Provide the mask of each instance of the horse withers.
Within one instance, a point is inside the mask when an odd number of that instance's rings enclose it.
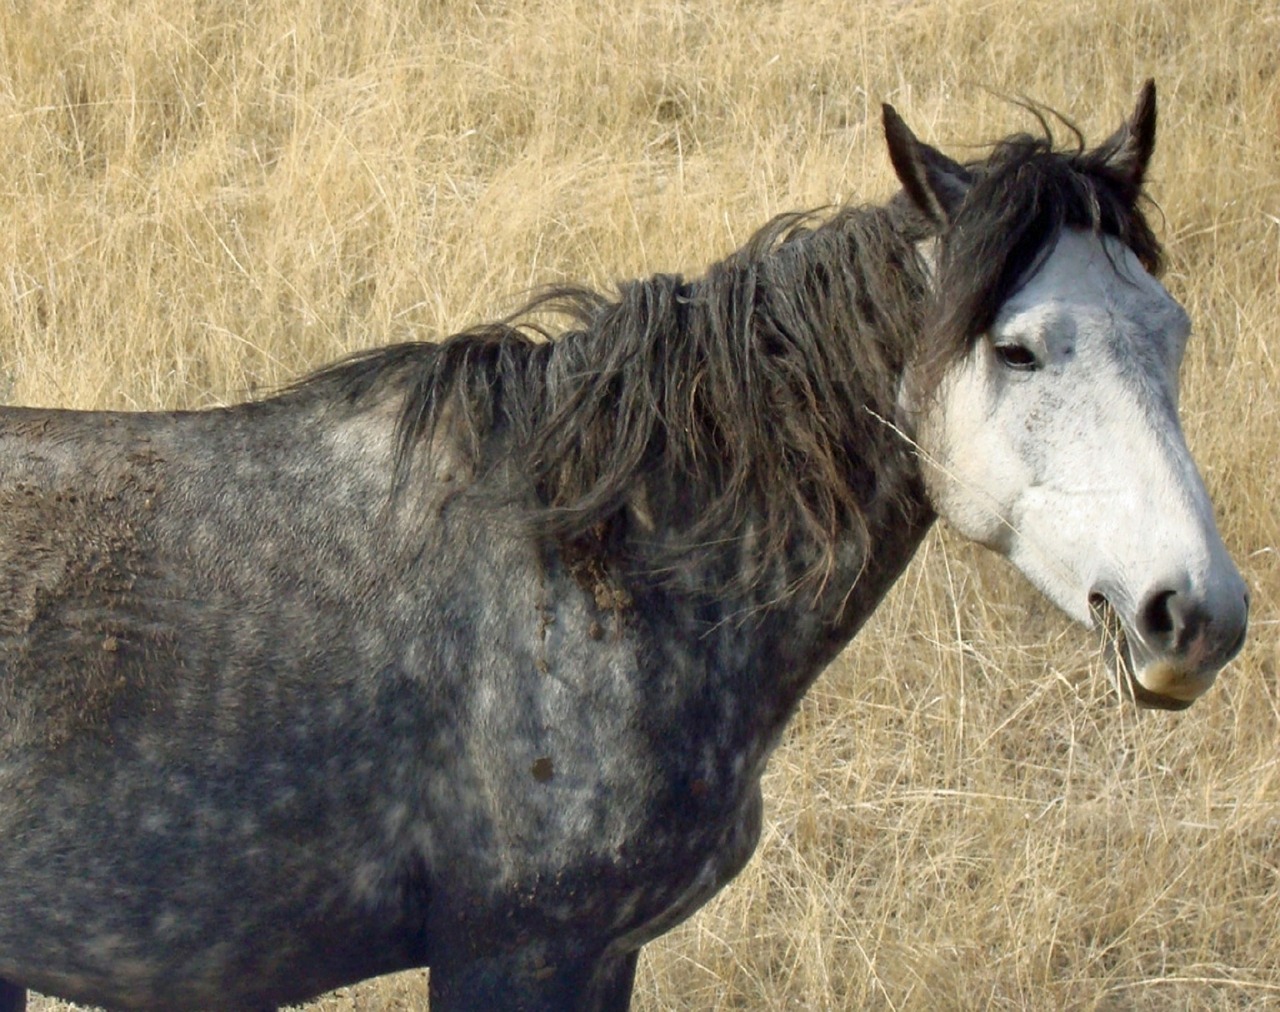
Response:
[[[885,205],[779,219],[698,279],[659,275],[606,294],[561,288],[530,307],[567,316],[553,340],[514,319],[446,339],[363,352],[260,402],[200,412],[134,414],[0,409],[0,989],[0,1010],[21,1008],[26,987],[83,1002],[133,1009],[269,1008],[384,972],[429,965],[432,1009],[625,1009],[640,947],[695,911],[749,860],[761,825],[760,775],[801,695],[874,610],[938,515],[1010,559],[1061,608],[1085,623],[1105,615],[1124,689],[1143,705],[1182,708],[1204,692],[1245,638],[1248,594],[1222,543],[1175,414],[1187,316],[1156,279],[1162,252],[1143,215],[1142,185],[1155,138],[1155,95],[1148,82],[1130,119],[1100,147],[1057,150],[1046,137],[1013,136],[964,165],[921,143],[887,106],[885,140],[903,190]]]

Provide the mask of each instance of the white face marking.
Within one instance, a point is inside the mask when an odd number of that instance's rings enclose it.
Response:
[[[1247,610],[1246,590],[1217,533],[1211,504],[1185,442],[1177,419],[1178,374],[1190,325],[1185,311],[1118,240],[1069,229],[1034,276],[1002,307],[988,335],[948,376],[916,422],[931,497],[938,512],[967,536],[1005,555],[1057,605],[1080,622],[1091,623],[1091,602],[1105,597],[1124,624],[1136,677],[1143,687],[1175,703],[1188,702],[1205,690],[1242,639]]]

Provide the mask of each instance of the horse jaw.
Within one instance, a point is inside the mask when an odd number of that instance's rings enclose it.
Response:
[[[1179,710],[1204,693],[1243,642],[1249,604],[1246,589],[1218,534],[1207,493],[1183,439],[1176,414],[1178,373],[1189,324],[1181,307],[1120,242],[1091,233],[1067,229],[1035,275],[1002,307],[991,330],[949,374],[914,420],[930,497],[938,513],[964,534],[1005,556],[1068,615],[1089,626],[1100,620],[1108,638],[1106,652],[1123,690],[1140,705]],[[1014,345],[1034,356],[1034,368],[1013,368],[997,349]]]

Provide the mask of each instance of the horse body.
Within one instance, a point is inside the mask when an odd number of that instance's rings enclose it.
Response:
[[[874,605],[924,534],[926,513],[881,543],[896,542],[842,610],[840,629],[821,609],[772,607],[744,629],[704,590],[701,615],[689,616],[686,603],[703,572],[610,588],[605,572],[578,572],[519,533],[519,500],[496,508],[440,479],[452,454],[439,452],[387,509],[395,398],[342,412],[312,395],[203,414],[105,415],[8,409],[0,415],[5,540],[4,709],[9,723],[0,775],[6,827],[0,882],[21,884],[22,903],[0,913],[0,971],[47,992],[114,1007],[251,1007],[292,1001],[384,971],[500,957],[530,974],[600,958],[608,940],[628,937],[628,949],[694,909],[738,870],[755,845],[763,760],[801,690]]]
[[[626,286],[616,301],[580,292],[564,295],[577,329],[544,343],[508,326],[485,327],[438,345],[398,345],[341,363],[264,402],[205,412],[141,415],[0,409],[0,1009],[19,1008],[21,985],[87,1002],[133,1008],[261,1007],[296,1001],[374,974],[430,964],[433,1008],[625,1009],[639,947],[694,911],[739,871],[756,845],[766,758],[807,686],[856,632],[907,563],[940,508],[968,533],[1005,553],[1078,618],[1105,600],[1124,626],[1115,646],[1133,695],[1148,705],[1183,706],[1205,689],[1242,640],[1248,599],[1222,545],[1172,412],[1185,325],[1146,270],[1155,250],[1134,208],[1155,122],[1150,90],[1133,119],[1102,152],[1071,157],[1023,145],[987,167],[962,167],[917,141],[889,111],[886,136],[906,194],[882,209],[847,209],[816,229],[784,221],[694,282],[664,276]],[[1100,550],[1115,566],[1093,566],[1081,517],[1054,556],[1053,511],[1090,497],[1087,483],[1054,482],[1055,436],[1033,438],[1034,422],[1061,407],[1086,436],[1114,441],[1126,426],[1167,433],[1138,444],[1173,461],[1159,484],[1174,520],[1157,526],[1143,497],[1096,494],[1113,526],[1156,530],[1150,552]],[[1032,240],[1020,233],[977,280],[954,281],[989,178],[999,183],[993,216],[1057,207]],[[1113,358],[1143,380],[1122,387],[1136,409],[1117,421],[1061,395],[1079,362],[1106,372]],[[1077,327],[1100,303],[1118,326]],[[1007,179],[1048,174],[1020,198]],[[1120,354],[1136,341],[1153,354]]]

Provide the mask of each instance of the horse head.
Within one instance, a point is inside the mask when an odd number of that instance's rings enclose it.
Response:
[[[1218,533],[1210,500],[1184,438],[1178,416],[1179,373],[1191,325],[1188,315],[1157,278],[1159,251],[1137,208],[1155,137],[1155,92],[1148,81],[1129,120],[1100,147],[1062,156],[1030,138],[1016,139],[985,162],[960,165],[917,139],[889,106],[884,113],[890,156],[909,200],[930,225],[931,236],[919,245],[932,277],[935,329],[958,325],[948,306],[969,299],[956,352],[934,376],[919,362],[904,384],[902,415],[920,450],[928,493],[937,511],[966,536],[1003,554],[1068,615],[1088,625],[1101,620],[1109,635],[1109,656],[1123,687],[1140,705],[1181,710],[1206,691],[1246,638],[1248,592]]]

